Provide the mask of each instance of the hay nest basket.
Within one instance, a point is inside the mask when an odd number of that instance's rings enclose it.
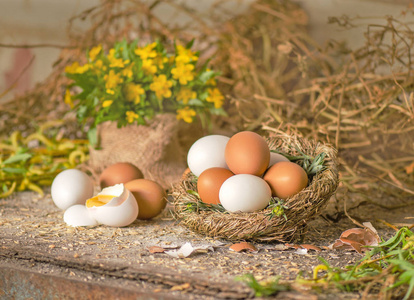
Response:
[[[269,207],[257,212],[249,213],[234,213],[211,208],[203,204],[197,193],[197,177],[189,171],[184,174],[181,182],[173,186],[171,202],[174,208],[174,216],[182,224],[197,233],[215,238],[221,238],[232,241],[247,240],[259,242],[288,242],[303,234],[308,221],[318,215],[336,190],[339,182],[338,173],[338,167],[336,155],[337,151],[331,145],[310,140],[294,135],[278,134],[267,139],[270,150],[275,150],[293,156],[304,154],[314,157],[321,153],[325,153],[324,169],[314,176],[306,188],[297,194],[284,200],[284,215],[270,217],[273,208]]]

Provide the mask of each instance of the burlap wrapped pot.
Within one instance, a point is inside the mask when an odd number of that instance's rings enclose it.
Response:
[[[98,175],[109,165],[120,162],[128,162],[133,164],[139,168],[143,173],[145,178],[153,180],[162,185],[165,189],[169,189],[174,183],[178,181],[186,167],[186,150],[180,142],[179,132],[180,122],[176,119],[175,114],[159,114],[149,121],[147,125],[132,125],[120,128],[117,127],[115,122],[106,122],[98,125],[98,130],[99,148],[97,149],[90,147],[90,154],[89,165]]]
[[[198,233],[215,238],[221,238],[233,241],[246,240],[261,242],[270,242],[275,241],[288,242],[304,232],[307,223],[319,213],[336,190],[338,185],[338,176],[336,151],[332,146],[314,141],[305,139],[295,135],[279,134],[266,139],[271,150],[277,150],[287,154],[296,156],[300,155],[298,149],[305,154],[314,157],[323,152],[326,154],[324,165],[325,169],[314,176],[312,180],[306,188],[297,194],[286,199],[284,204],[289,208],[284,210],[286,218],[282,215],[270,218],[271,208],[251,213],[233,213],[207,209],[189,210],[189,206],[194,207],[194,203],[201,202],[200,198],[193,191],[197,192],[197,178],[190,172],[185,173],[180,183],[175,185],[172,194],[175,218],[179,220],[181,224]]]

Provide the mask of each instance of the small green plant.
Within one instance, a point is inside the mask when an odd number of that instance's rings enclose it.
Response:
[[[302,152],[299,148],[295,147],[296,151],[297,151],[301,154],[299,155],[289,155],[285,153],[281,152],[277,150],[271,150],[271,152],[277,153],[282,155],[288,159],[293,162],[297,162],[305,170],[307,174],[310,179],[318,173],[326,169],[325,162],[326,153],[323,152],[314,157],[306,154]]]
[[[289,285],[279,283],[280,277],[276,277],[263,281],[259,281],[251,274],[244,274],[246,275],[236,277],[235,280],[237,281],[241,281],[247,284],[251,288],[252,288],[254,292],[256,297],[266,297],[274,295],[282,291],[287,291],[291,289]]]
[[[192,42],[185,46],[175,44],[172,53],[168,53],[163,44],[157,41],[140,47],[137,40],[130,43],[124,40],[116,43],[106,54],[101,44],[87,51],[87,63],[82,65],[76,62],[66,67],[65,72],[67,77],[73,80],[66,91],[65,102],[75,110],[79,121],[92,120],[92,130],[98,124],[107,121],[115,121],[119,127],[129,124],[144,124],[155,115],[166,112],[176,113],[177,118],[189,123],[198,115],[206,126],[210,114],[225,114],[223,107],[224,97],[217,87],[216,80],[218,73],[208,69],[207,64],[198,65],[199,53],[191,50]],[[72,95],[70,87],[76,87],[80,88]]]
[[[8,137],[0,141],[0,198],[8,197],[16,191],[32,190],[42,196],[44,194],[42,186],[50,186],[55,176],[64,169],[73,168],[77,165],[86,161],[88,152],[88,140],[72,140],[57,138],[53,136],[50,138],[46,132],[53,131],[53,127],[60,125],[60,122],[50,122],[40,125],[36,132],[24,137],[23,137],[20,131],[15,131]]]
[[[201,201],[195,201],[193,202],[189,201],[185,203],[186,207],[185,206],[185,210],[190,212],[207,211],[212,211],[224,213],[228,213],[225,209],[221,204],[211,204],[205,203],[200,200]],[[199,194],[195,191],[191,190],[187,190],[187,193],[195,196],[199,198]]]
[[[267,209],[271,209],[269,213],[267,214],[270,220],[274,217],[278,217],[283,216],[287,222],[287,217],[285,213],[285,210],[289,208],[285,205],[284,206],[284,201],[276,197],[272,197],[267,208]]]
[[[292,289],[296,286],[300,288],[305,286],[313,288],[317,291],[330,287],[349,292],[362,291],[369,293],[371,289],[380,287],[379,293],[382,297],[388,292],[392,290],[394,296],[397,288],[403,288],[399,291],[405,294],[400,299],[407,300],[414,295],[414,233],[408,227],[403,227],[392,237],[388,240],[381,243],[377,246],[370,246],[371,250],[366,253],[365,257],[353,265],[346,266],[345,268],[333,267],[323,257],[318,257],[322,263],[314,268],[312,279],[302,277],[302,271],[296,280],[296,285],[283,284],[279,284],[279,278],[258,282],[252,274],[248,274],[236,278],[236,280],[245,282],[252,288],[257,297],[264,297],[273,295],[280,291]]]
[[[413,294],[414,286],[414,233],[406,227],[403,227],[390,239],[381,243],[370,250],[363,259],[355,264],[344,269],[330,266],[328,262],[322,258],[319,258],[323,264],[316,267],[315,266],[313,280],[307,280],[299,279],[299,282],[310,284],[321,284],[319,283],[333,284],[341,290],[352,291],[363,289],[369,290],[375,283],[382,286],[381,293],[385,293],[390,290],[402,286],[406,286],[407,290],[403,299],[406,300]],[[321,277],[317,276],[320,270],[326,271],[325,275]]]

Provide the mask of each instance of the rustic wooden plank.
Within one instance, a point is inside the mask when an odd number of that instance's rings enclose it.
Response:
[[[214,296],[215,298],[240,299],[251,298],[252,292],[240,283],[230,282],[216,282],[196,276],[190,273],[180,273],[165,269],[161,269],[153,266],[133,267],[126,265],[116,265],[110,262],[104,263],[94,263],[87,260],[75,260],[69,256],[56,256],[31,249],[23,249],[17,247],[0,247],[0,288],[10,294],[14,293],[18,296],[24,295],[26,289],[33,295],[41,295],[40,299],[50,299],[42,297],[45,295],[49,297],[48,290],[50,286],[50,295],[65,295],[74,289],[85,289],[85,293],[78,299],[100,299],[98,298],[88,298],[90,294],[100,293],[123,294],[122,299],[135,299],[142,296],[142,299],[156,299],[163,298],[162,294],[157,294],[135,290],[127,290],[117,287],[113,287],[91,283],[79,282],[59,276],[52,276],[24,270],[2,266],[1,262],[6,260],[14,262],[27,262],[31,264],[43,264],[47,266],[86,272],[94,276],[103,276],[135,282],[146,282],[163,286],[167,289],[186,285],[185,292],[202,296]],[[144,298],[149,295],[153,296]]]

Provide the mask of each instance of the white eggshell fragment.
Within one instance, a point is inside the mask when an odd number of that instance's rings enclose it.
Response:
[[[270,153],[270,160],[268,168],[279,162],[285,161],[289,161],[289,159],[282,155],[277,153],[271,152]]]
[[[225,209],[231,212],[235,212],[239,211],[244,212],[252,212],[263,209],[267,206],[271,198],[271,190],[268,184],[261,178],[254,175],[246,174],[237,174],[227,179],[222,185],[219,192],[219,196],[220,202]]]
[[[58,174],[54,179],[52,183],[51,190],[51,196],[56,206],[63,210],[65,210],[70,207],[77,204],[85,204],[86,200],[92,197],[94,192],[94,187],[93,180],[85,173],[79,170],[75,169],[67,169]]]
[[[230,138],[222,135],[208,135],[197,140],[190,148],[187,156],[187,160],[188,166],[192,173],[198,177],[204,170],[214,167],[219,167],[228,169],[225,159],[225,149],[228,142]]]
[[[98,225],[98,222],[93,218],[91,216],[85,205],[78,204],[70,207],[66,210],[63,217],[66,224],[70,226],[76,227],[81,226],[93,226]]]
[[[87,207],[92,217],[97,220],[98,223],[114,227],[120,227],[127,226],[137,219],[139,208],[136,200],[132,193],[121,184],[116,184],[116,185],[109,187],[103,189],[98,195],[109,195],[113,197],[109,202],[101,206],[97,206]]]

